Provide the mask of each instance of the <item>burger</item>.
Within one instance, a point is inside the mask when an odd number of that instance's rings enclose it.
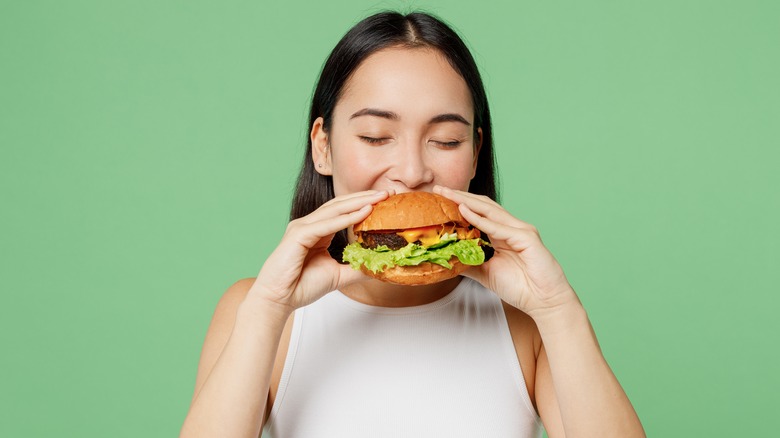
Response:
[[[405,285],[420,285],[436,283],[455,277],[470,267],[482,264],[485,260],[484,246],[490,245],[481,236],[481,232],[466,221],[460,213],[456,203],[437,194],[426,192],[409,192],[394,195],[376,204],[368,217],[353,227],[356,241],[346,246],[343,253],[343,261],[349,263],[353,269],[361,270],[367,275],[386,282]]]

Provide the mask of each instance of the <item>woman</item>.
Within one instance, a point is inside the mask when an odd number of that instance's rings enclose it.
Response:
[[[508,213],[496,202],[490,114],[479,72],[465,45],[453,31],[429,14],[380,13],[361,21],[342,38],[325,64],[311,106],[310,141],[298,183],[289,227],[256,278],[236,282],[220,300],[204,344],[192,403],[181,436],[257,436],[264,427],[273,436],[539,436],[542,422],[549,436],[645,436],[639,419],[600,351],[585,311],[553,255],[545,248],[535,228]],[[407,287],[378,282],[336,261],[345,245],[354,238],[350,227],[367,217],[373,205],[392,194],[408,191],[433,191],[458,203],[464,218],[490,236],[495,253],[489,261],[453,279],[429,286]]]

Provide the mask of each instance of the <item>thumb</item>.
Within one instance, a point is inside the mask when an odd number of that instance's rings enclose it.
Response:
[[[473,279],[481,284],[486,288],[490,289],[487,283],[488,277],[488,273],[485,267],[485,263],[477,266],[473,266],[461,273],[462,276]]]
[[[337,285],[337,289],[341,289],[342,287],[347,286],[354,283],[367,280],[367,277],[362,271],[353,269],[349,264],[344,265],[339,265],[339,277]]]

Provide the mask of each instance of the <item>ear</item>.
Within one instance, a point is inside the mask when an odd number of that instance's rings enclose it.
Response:
[[[310,134],[313,164],[315,169],[319,174],[327,176],[332,175],[330,150],[329,143],[329,137],[323,128],[324,121],[322,117],[318,117],[313,124]]]
[[[482,145],[483,135],[481,126],[477,131],[477,138],[475,139],[474,156],[473,161],[472,174],[471,179],[475,178],[477,168],[478,160]]]

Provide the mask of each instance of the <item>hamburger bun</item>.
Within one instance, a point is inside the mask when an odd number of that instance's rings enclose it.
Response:
[[[397,266],[375,273],[363,266],[361,267],[361,271],[365,274],[381,281],[401,285],[426,285],[441,282],[455,277],[471,267],[463,264],[455,257],[451,257],[450,262],[452,269],[448,269],[440,265],[428,262],[424,262],[416,266]]]
[[[356,232],[382,230],[397,230],[422,227],[443,224],[452,222],[461,227],[466,227],[470,225],[462,216],[456,203],[442,196],[428,192],[408,192],[392,196],[374,205],[371,214],[361,222],[355,225],[353,229]]]

